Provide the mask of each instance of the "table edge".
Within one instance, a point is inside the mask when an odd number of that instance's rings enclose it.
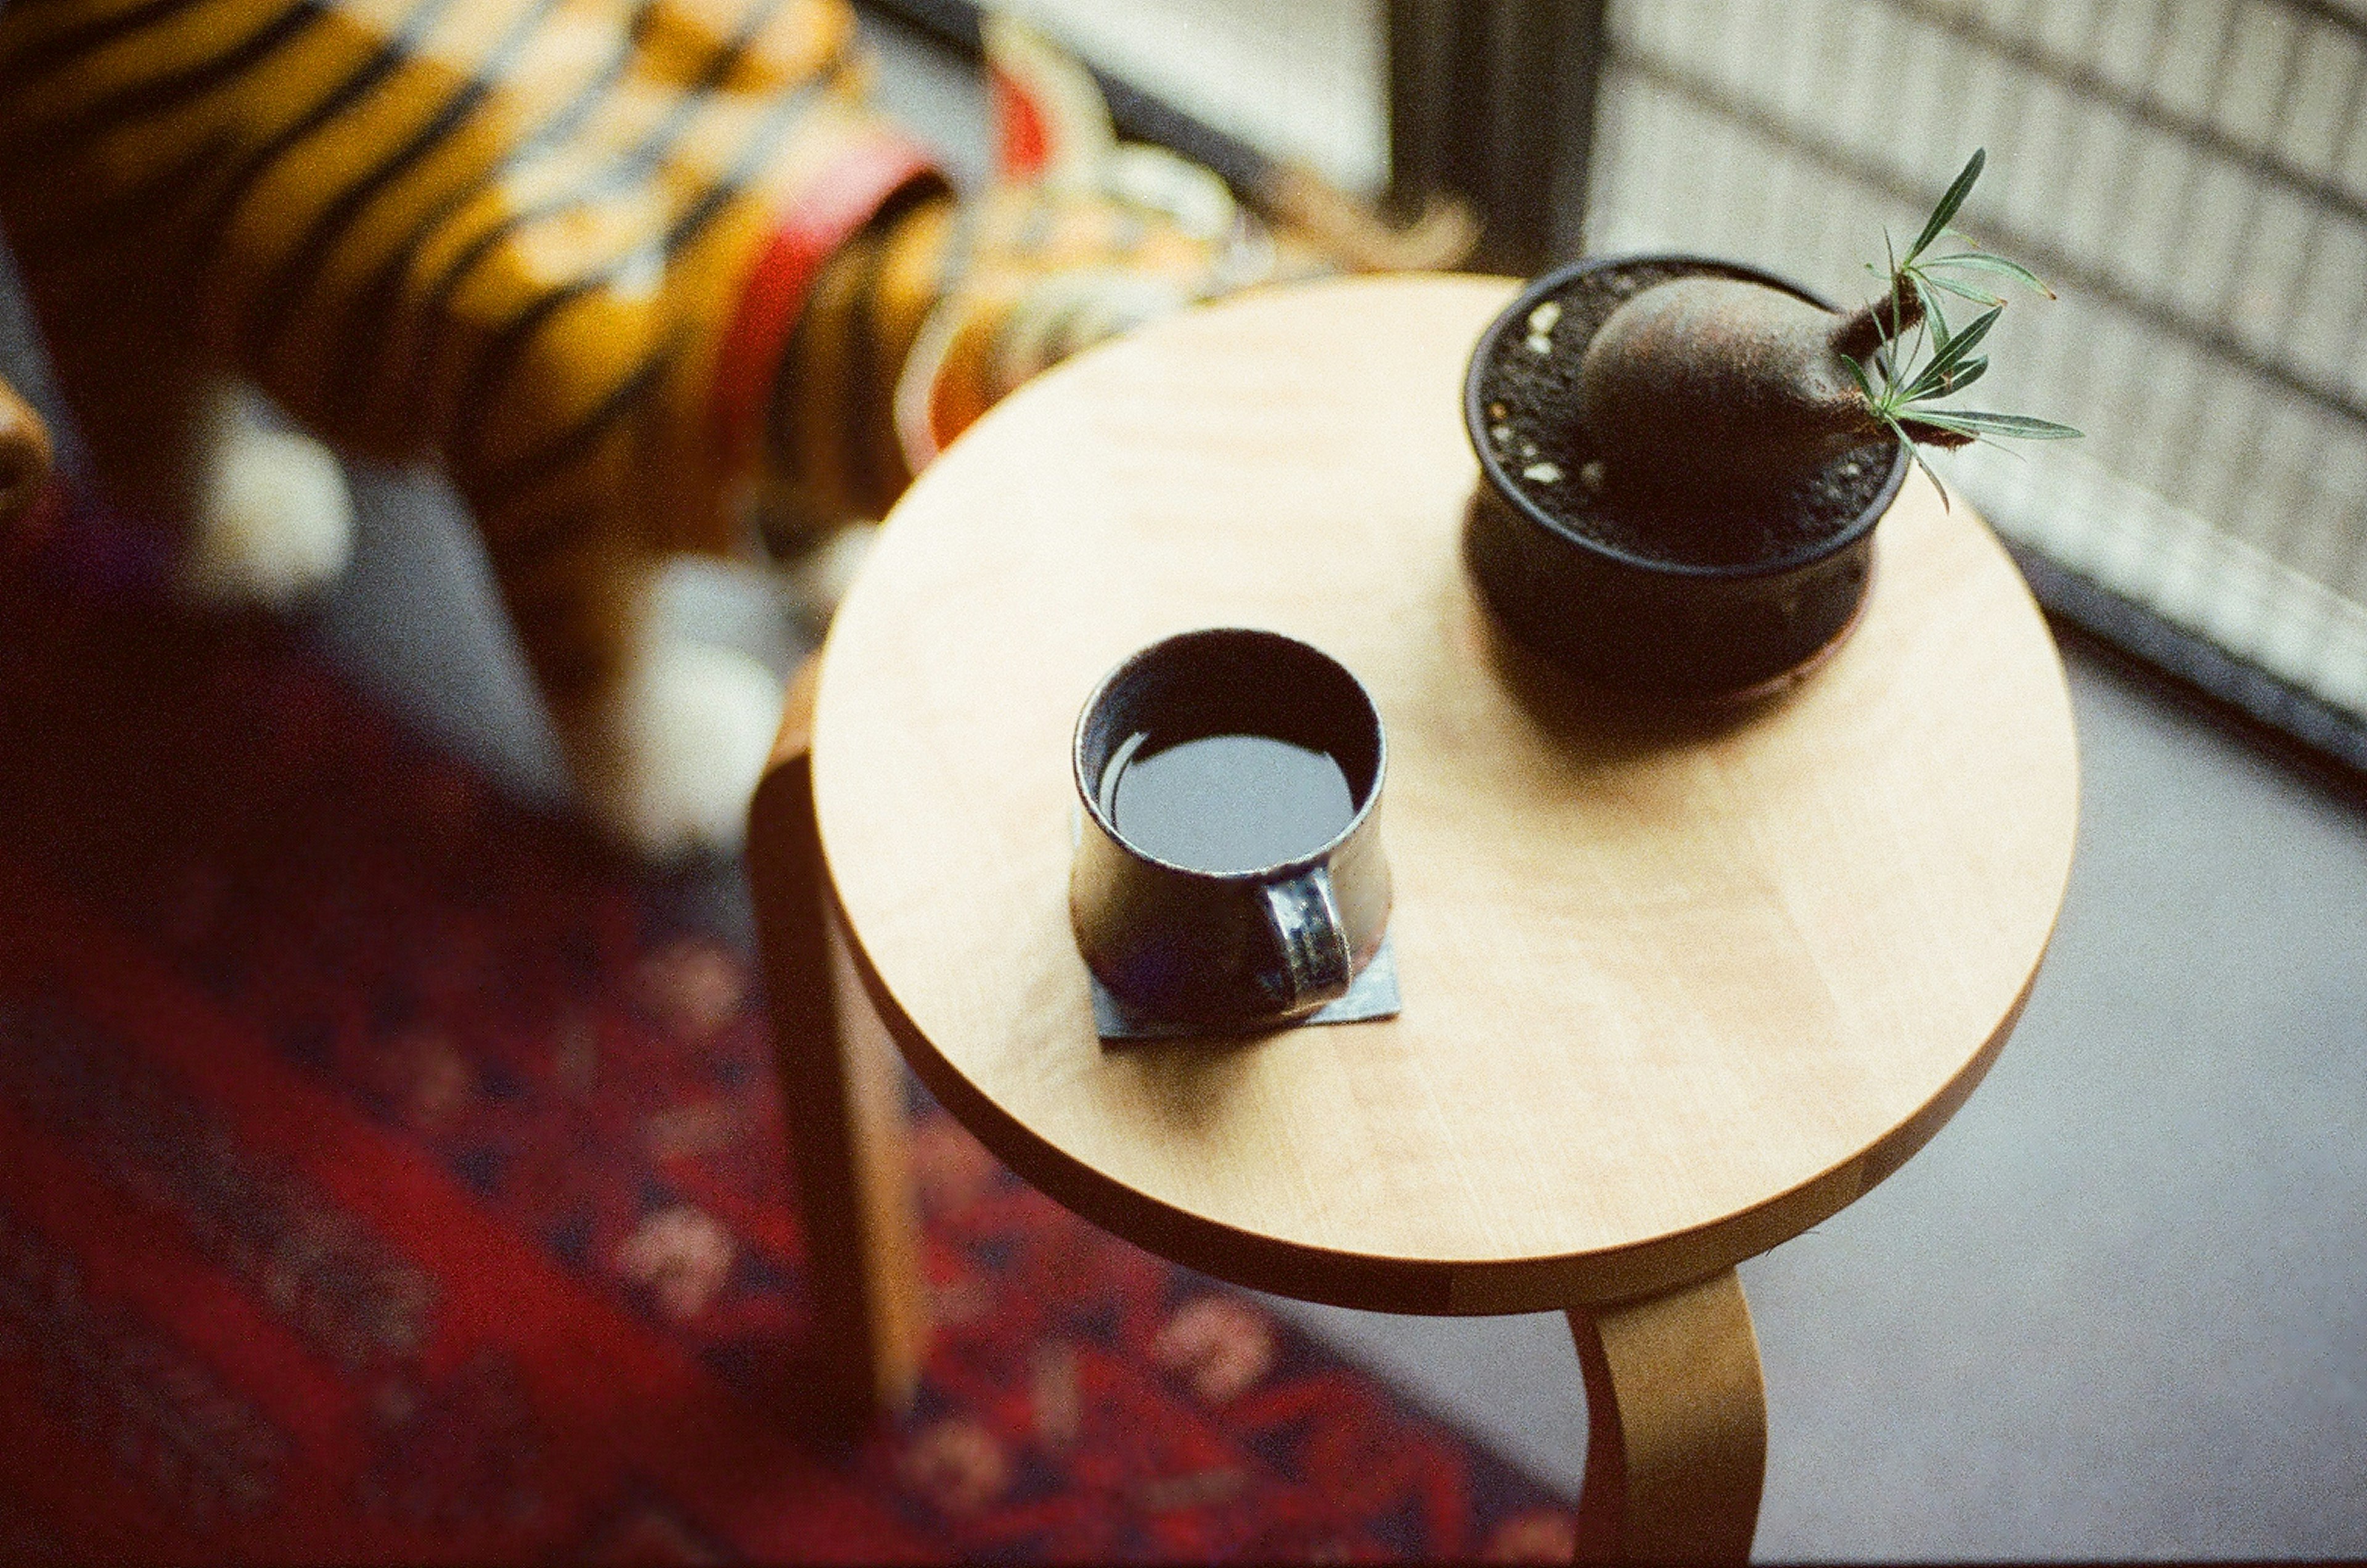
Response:
[[[1716,1273],[1768,1250],[1848,1207],[1903,1166],[1944,1127],[1986,1077],[2018,1024],[2051,946],[2060,909],[2019,993],[1980,1049],[1924,1103],[1873,1145],[1785,1191],[1699,1225],[1613,1248],[1535,1258],[1482,1259],[1425,1258],[1356,1253],[1253,1233],[1183,1209],[1121,1182],[1059,1148],[992,1100],[925,1038],[878,976],[839,902],[836,887],[825,878],[829,906],[865,994],[908,1065],[932,1094],[999,1159],[1044,1193],[1106,1230],[1172,1261],[1244,1288],[1340,1307],[1421,1315],[1495,1315],[1591,1306],[1652,1296]]]
[[[2071,745],[2071,822],[2047,922],[2016,993],[1981,1044],[1922,1102],[1874,1141],[1782,1192],[1682,1229],[1601,1249],[1545,1256],[1464,1258],[1359,1253],[1242,1229],[1145,1192],[1091,1166],[1038,1134],[994,1100],[922,1033],[878,975],[840,899],[826,835],[819,835],[829,917],[837,922],[864,992],[909,1066],[944,1106],[1000,1160],[1048,1195],[1107,1230],[1172,1260],[1237,1285],[1336,1306],[1430,1315],[1483,1315],[1591,1306],[1650,1296],[1705,1278],[1773,1247],[1840,1212],[1900,1168],[1948,1122],[1985,1078],[2022,1016],[2054,941],[2077,852],[2080,785],[2077,730],[2058,649],[2052,662]],[[1946,486],[2011,572],[2031,615],[2045,620],[1992,525]],[[815,654],[815,740],[821,739],[820,689],[828,685],[833,637]],[[1473,279],[1474,284],[1503,286],[1504,279]]]

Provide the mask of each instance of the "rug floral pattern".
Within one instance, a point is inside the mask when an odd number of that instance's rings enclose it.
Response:
[[[0,1556],[265,1561],[1567,1560],[1571,1521],[1562,1502],[1239,1294],[1111,1238],[1025,1186],[915,1090],[917,1170],[936,1335],[915,1411],[850,1447],[805,1435],[802,1258],[756,986],[730,868],[652,879],[604,852],[572,826],[515,807],[340,682],[296,631],[187,619],[169,608],[137,536],[88,515],[64,519],[0,592]]]

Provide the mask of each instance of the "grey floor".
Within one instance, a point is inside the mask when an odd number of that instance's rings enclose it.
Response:
[[[1887,1183],[1821,1227],[1744,1266],[1768,1382],[1772,1441],[1758,1553],[1776,1559],[2367,1556],[2367,815],[2076,647],[2069,657],[2085,771],[2080,846],[2058,933],[2022,1024],[1985,1084],[1945,1132]],[[1276,1303],[1424,1395],[1538,1474],[1574,1489],[1584,1454],[1583,1405],[1559,1318],[1416,1322]]]

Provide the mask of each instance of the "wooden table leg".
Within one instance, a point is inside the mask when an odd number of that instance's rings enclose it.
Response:
[[[1764,1473],[1767,1417],[1756,1338],[1739,1280],[1729,1269],[1703,1281],[1644,1301],[1567,1313],[1583,1372],[1590,1432],[1577,1531],[1579,1561],[1745,1562],[1754,1536]]]
[[[816,663],[810,660],[792,687],[779,740],[751,807],[748,862],[792,1164],[807,1243],[807,1273],[815,1317],[819,1415],[845,1426],[907,1407],[917,1383],[928,1327],[899,1069],[893,1043],[863,992],[826,889],[814,815],[808,752]]]
[[[0,530],[4,530],[34,503],[48,478],[51,457],[51,441],[41,420],[5,379],[0,379]]]

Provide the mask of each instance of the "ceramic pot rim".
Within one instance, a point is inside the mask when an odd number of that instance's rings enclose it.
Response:
[[[1903,487],[1912,459],[1903,441],[1894,445],[1891,470],[1875,497],[1845,526],[1803,549],[1768,560],[1727,564],[1679,562],[1631,553],[1572,528],[1541,507],[1509,476],[1488,439],[1482,382],[1513,321],[1523,321],[1533,308],[1580,275],[1640,265],[1677,265],[1766,285],[1826,310],[1836,309],[1828,300],[1784,277],[1743,264],[1682,253],[1631,253],[1605,257],[1582,259],[1548,271],[1532,281],[1491,322],[1478,341],[1466,370],[1464,405],[1467,437],[1478,459],[1483,479],[1498,500],[1557,539],[1629,569],[1670,577],[1733,581],[1782,576],[1848,549],[1865,536],[1883,517]]]
[[[1363,828],[1377,809],[1387,771],[1387,730],[1367,688],[1344,664],[1310,642],[1264,627],[1222,626],[1190,629],[1163,637],[1134,651],[1102,677],[1081,708],[1071,736],[1071,778],[1084,811],[1097,827],[1128,856],[1181,876],[1209,884],[1248,886],[1286,880],[1323,863]],[[1282,861],[1238,872],[1214,872],[1170,861],[1152,853],[1124,835],[1100,804],[1098,780],[1088,782],[1087,755],[1092,717],[1115,688],[1156,657],[1171,656],[1186,644],[1228,641],[1259,641],[1285,647],[1293,656],[1308,655],[1338,672],[1359,701],[1376,739],[1372,780],[1348,822],[1320,845]]]

